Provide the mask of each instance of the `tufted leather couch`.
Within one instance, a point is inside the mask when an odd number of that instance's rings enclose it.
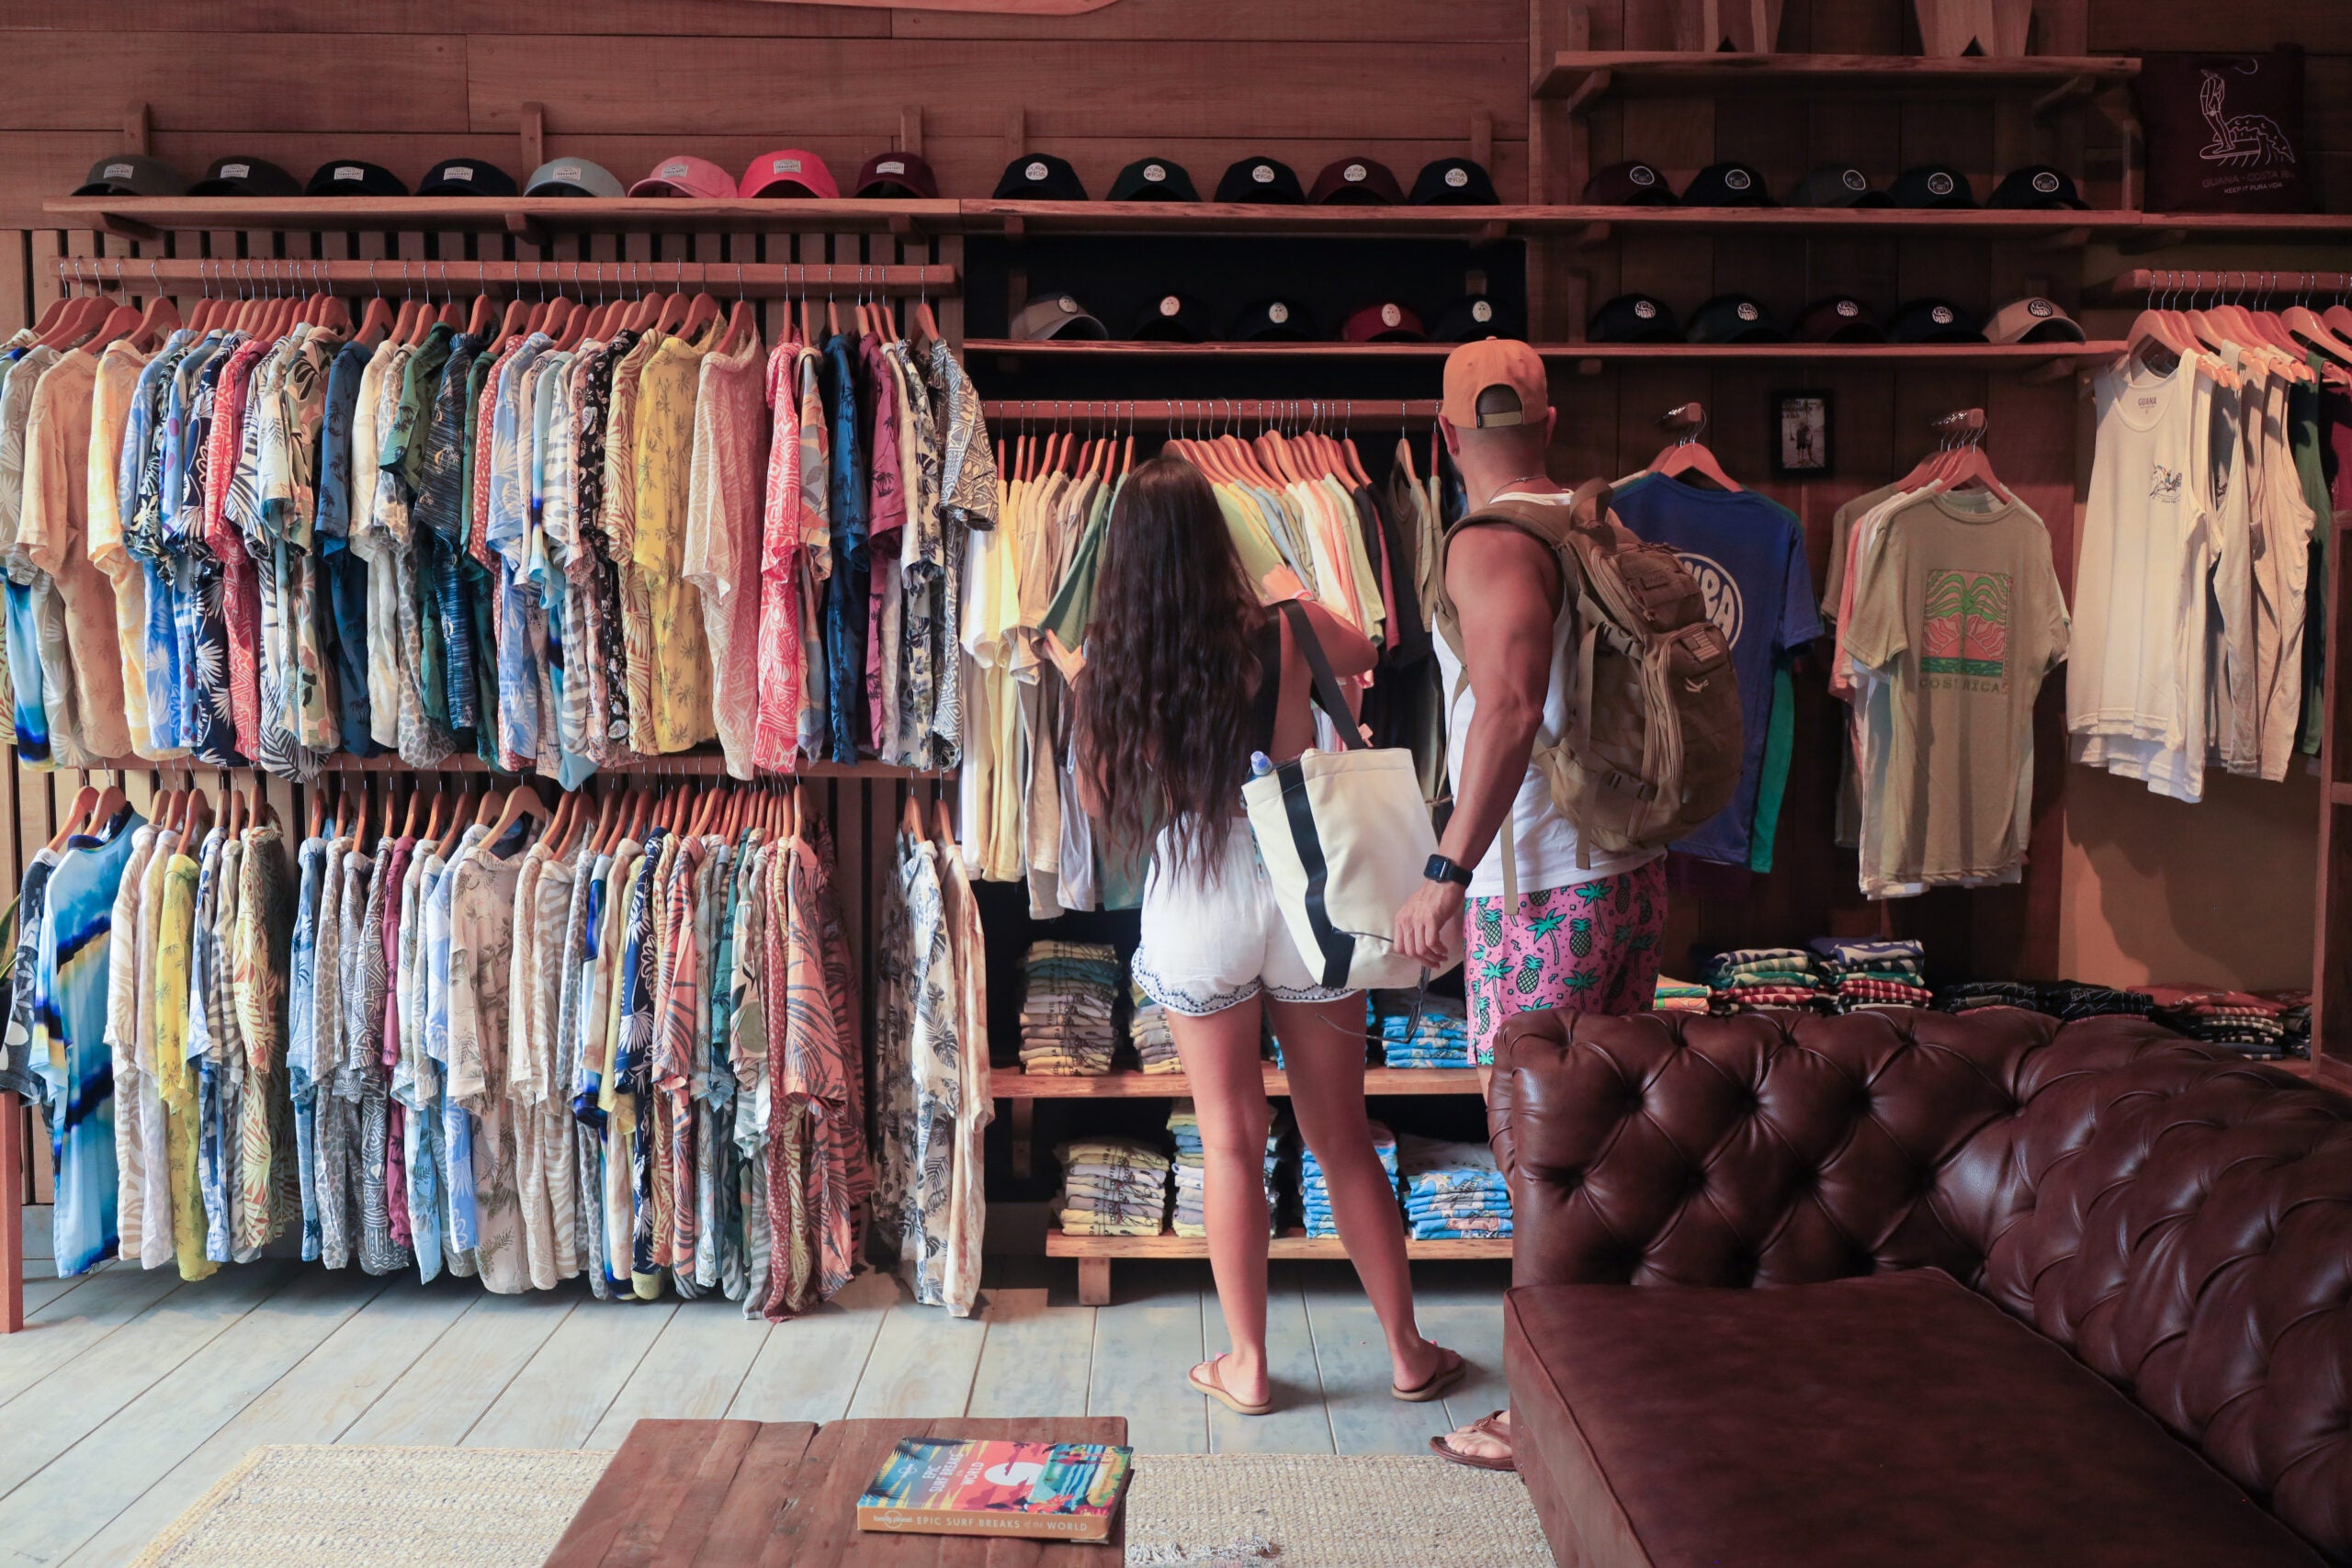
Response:
[[[1516,1236],[1505,1346],[1520,1465],[1562,1568],[1934,1564],[2195,1565],[2206,1568],[2352,1561],[2352,1100],[2131,1019],[2057,1021],[2003,1008],[1969,1014],[1522,1016],[1505,1029],[1488,1096],[1494,1146],[1511,1184]]]

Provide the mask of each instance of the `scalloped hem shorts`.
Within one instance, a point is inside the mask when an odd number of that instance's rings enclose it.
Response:
[[[1310,1003],[1342,999],[1359,991],[1321,987],[1288,933],[1246,822],[1235,820],[1215,880],[1162,869],[1176,863],[1168,831],[1163,830],[1154,854],[1141,905],[1141,940],[1132,965],[1135,983],[1171,1013],[1206,1017],[1265,993],[1277,1000]]]

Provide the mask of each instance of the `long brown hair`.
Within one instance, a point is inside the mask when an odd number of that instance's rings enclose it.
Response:
[[[1252,696],[1263,677],[1250,641],[1263,615],[1207,479],[1191,463],[1165,456],[1138,467],[1121,488],[1109,518],[1077,702],[1078,756],[1101,790],[1110,848],[1123,854],[1148,848],[1159,827],[1171,826],[1178,865],[1213,877],[1225,849],[1248,770]]]

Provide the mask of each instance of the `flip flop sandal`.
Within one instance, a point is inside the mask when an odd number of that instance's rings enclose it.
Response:
[[[1453,1448],[1447,1440],[1454,1434],[1449,1433],[1429,1438],[1429,1449],[1439,1457],[1462,1466],[1493,1472],[1516,1472],[1515,1459],[1495,1459],[1465,1453]],[[1500,1411],[1471,1423],[1468,1430],[1509,1446],[1513,1441],[1510,1433],[1497,1423]]]
[[[1465,1376],[1469,1369],[1468,1364],[1459,1354],[1449,1349],[1443,1352],[1450,1359],[1420,1384],[1410,1390],[1392,1386],[1392,1398],[1408,1403],[1426,1403],[1437,1400]]]
[[[1217,1401],[1238,1414],[1247,1416],[1258,1416],[1271,1414],[1275,1407],[1270,1393],[1268,1400],[1253,1404],[1243,1402],[1227,1391],[1215,1374],[1215,1370],[1225,1358],[1225,1352],[1210,1360],[1194,1366],[1188,1373],[1188,1382],[1194,1391]],[[1210,1375],[1204,1376],[1204,1369]]]

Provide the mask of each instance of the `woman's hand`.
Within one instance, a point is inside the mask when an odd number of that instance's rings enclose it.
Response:
[[[1426,881],[1399,909],[1395,920],[1393,939],[1396,949],[1432,971],[1444,970],[1450,961],[1445,933],[1460,925],[1465,891],[1460,884],[1448,881]]]

